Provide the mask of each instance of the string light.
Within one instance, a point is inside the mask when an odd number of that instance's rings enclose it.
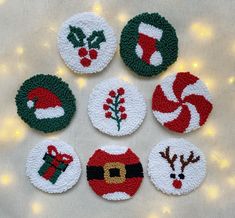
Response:
[[[126,82],[131,83],[132,83],[131,78],[129,76],[125,75],[120,75],[119,78],[120,79]]]
[[[121,13],[117,15],[117,18],[120,23],[126,23],[128,19],[128,17],[125,13]]]
[[[165,214],[171,214],[171,208],[168,206],[163,206],[162,209],[162,213]]]
[[[22,55],[24,52],[24,48],[22,47],[18,47],[16,48],[16,52],[18,55]]]
[[[207,124],[206,125],[204,128],[203,136],[204,135],[205,136],[214,137],[216,134],[216,130],[214,126]]]
[[[4,72],[4,74],[8,72],[8,68],[7,65],[3,64],[0,64],[0,73],[3,74]]]
[[[42,42],[42,47],[47,48],[47,49],[50,48],[50,44],[48,42],[44,42],[43,44]]]
[[[196,23],[192,23],[190,27],[191,32],[195,38],[201,40],[205,40],[209,39],[213,36],[213,32],[212,27],[207,24],[202,23],[198,22],[194,22]]]
[[[215,80],[210,78],[205,78],[207,79],[203,79],[203,80],[208,88],[209,90],[213,90],[215,86]]]
[[[186,68],[186,61],[182,59],[181,59],[179,60],[178,60],[174,66],[175,71],[178,71],[176,72],[181,71],[182,72],[186,70],[187,66]]]
[[[102,7],[100,3],[96,2],[96,4],[95,2],[92,8],[92,11],[97,14],[100,15],[102,12]]]
[[[205,188],[205,192],[209,200],[214,200],[218,199],[220,194],[219,191],[219,187],[216,185],[206,185]]]
[[[77,79],[77,84],[80,89],[82,89],[86,86],[87,82],[84,78],[81,78]]]
[[[59,66],[58,66],[56,70],[56,75],[60,76],[64,76],[65,72],[66,72],[66,68]]]
[[[232,186],[233,187],[235,187],[235,174],[234,176],[228,177],[227,180],[228,184]]]
[[[215,162],[220,169],[225,169],[230,167],[230,161],[226,158],[224,156],[220,151],[212,151],[210,157],[213,162]]]
[[[2,174],[0,177],[0,184],[3,186],[7,186],[11,184],[12,182],[12,175],[8,174],[10,173],[4,173],[6,174]]]
[[[41,213],[43,208],[41,203],[37,202],[33,202],[31,205],[31,207],[33,214],[37,214],[36,215]]]
[[[232,76],[228,78],[228,84],[231,84],[229,85],[234,84],[235,80],[235,77],[233,76]]]
[[[0,0],[0,5],[3,5],[6,1],[7,0]]]
[[[149,218],[159,218],[159,216],[152,212],[146,217]]]

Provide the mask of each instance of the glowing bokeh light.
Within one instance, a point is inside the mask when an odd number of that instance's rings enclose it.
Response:
[[[31,204],[31,208],[34,215],[35,213],[36,215],[41,213],[43,209],[43,207],[41,203],[39,202],[34,202]]]
[[[214,126],[206,124],[208,125],[204,127],[204,131],[203,134],[204,136],[213,137],[216,135],[216,130]]]
[[[219,168],[223,170],[224,169],[229,168],[231,164],[230,162],[225,156],[222,152],[218,151],[215,151],[215,150],[211,152],[210,157],[212,162],[216,163],[216,164],[218,167]]]
[[[235,175],[233,176],[231,176],[227,178],[227,181],[230,186],[235,187]]]
[[[16,52],[18,55],[22,55],[24,52],[24,48],[19,46],[19,47],[16,48]]]
[[[87,82],[84,78],[78,78],[80,79],[76,79],[78,80],[76,81],[79,88],[80,89],[82,89],[86,86]]]
[[[192,23],[190,27],[191,32],[194,38],[201,40],[206,40],[210,39],[213,35],[213,30],[211,26],[207,24],[199,22],[194,22],[196,23]]]
[[[168,206],[163,206],[162,209],[162,213],[165,214],[171,214],[171,208]]]
[[[4,74],[8,72],[9,70],[6,64],[0,64],[0,74]]]
[[[150,212],[152,213],[148,214],[147,218],[159,218],[158,214],[157,216],[156,213]]]
[[[0,5],[3,5],[6,1],[7,0],[0,0]]]
[[[100,15],[102,12],[102,7],[100,3],[99,2],[95,2],[92,8],[92,11],[97,14]]]
[[[235,82],[235,77],[233,76],[232,76],[228,78],[228,84],[234,84]]]
[[[120,23],[125,23],[128,21],[128,17],[127,14],[123,13],[121,13],[117,15],[117,18]]]
[[[207,79],[203,79],[204,83],[205,83],[209,90],[213,90],[215,87],[215,80],[210,78],[205,78]]]
[[[129,76],[125,75],[120,75],[119,78],[120,79],[126,82],[131,83],[132,83],[131,78]]]
[[[47,49],[50,48],[50,44],[47,42],[43,42],[42,45],[42,47],[47,48]]]
[[[12,179],[12,175],[8,173],[3,173],[5,174],[1,174],[0,177],[0,184],[3,186],[7,186],[11,184],[13,180]]]
[[[206,185],[205,187],[205,191],[206,195],[209,200],[214,200],[218,199],[220,194],[219,189],[220,188],[216,185]]]
[[[66,68],[64,67],[58,66],[56,70],[56,75],[60,76],[64,76],[66,71]]]

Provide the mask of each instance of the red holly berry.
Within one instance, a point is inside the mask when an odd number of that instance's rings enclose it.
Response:
[[[121,115],[121,119],[123,119],[123,120],[127,118],[127,114],[123,113]]]
[[[125,99],[124,98],[120,98],[119,102],[121,103],[125,103]]]
[[[105,115],[106,118],[111,118],[112,114],[111,112],[106,112]]]
[[[96,50],[94,49],[93,49],[89,51],[89,55],[91,59],[96,59],[98,54]]]
[[[86,67],[90,66],[91,62],[91,60],[87,58],[82,58],[80,61],[81,64],[85,67]]]
[[[115,91],[111,90],[109,93],[109,94],[111,97],[115,97],[116,94]]]
[[[120,112],[124,112],[125,111],[125,107],[121,106],[120,105],[119,110]]]
[[[113,102],[114,101],[110,98],[107,98],[106,101],[108,104],[112,104]]]
[[[83,47],[84,48],[80,48],[78,51],[78,55],[81,57],[83,57],[87,55],[88,53],[87,49]]]
[[[110,107],[108,106],[110,105],[104,104],[103,107],[104,110],[109,110]]]
[[[126,92],[125,91],[122,87],[117,90],[117,91],[119,95],[122,95]]]

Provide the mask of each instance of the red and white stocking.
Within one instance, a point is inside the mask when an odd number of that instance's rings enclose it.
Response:
[[[161,39],[163,31],[160,29],[153,26],[149,24],[144,24],[146,23],[141,22],[138,29],[139,34],[138,43],[135,50],[138,57],[148,64],[156,66],[162,64],[162,57],[161,53],[157,50],[157,42]]]

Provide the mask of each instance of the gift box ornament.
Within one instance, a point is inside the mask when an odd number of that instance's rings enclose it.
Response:
[[[38,172],[40,176],[41,176],[47,180],[48,180],[53,184],[55,184],[60,175],[65,171],[69,164],[73,161],[73,157],[67,154],[62,154],[58,152],[55,146],[51,145],[49,145],[48,148],[48,152],[44,155],[43,159],[45,162],[41,167]]]

